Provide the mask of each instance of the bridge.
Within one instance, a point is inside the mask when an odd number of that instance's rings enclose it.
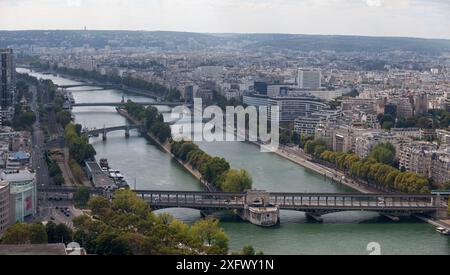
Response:
[[[410,214],[422,214],[435,211],[441,207],[438,202],[437,197],[433,195],[419,194],[346,194],[284,193],[269,193],[262,191],[257,191],[256,200],[263,202],[267,205],[272,205],[279,206],[281,210],[291,210],[322,215],[339,212],[350,211],[372,211],[385,213]],[[247,199],[254,196],[253,191],[245,193],[216,193],[194,192],[162,191],[136,191],[136,193],[151,204],[152,208],[160,209],[167,208],[188,208],[212,210],[229,209],[242,209],[248,204],[252,202]]]
[[[100,103],[77,103],[70,105],[73,107],[120,107],[125,105],[125,103],[123,102],[104,102]],[[183,106],[190,107],[193,105],[191,104],[187,104],[183,102],[135,102],[136,104],[144,106],[165,106],[172,107]]]
[[[285,210],[303,212],[310,218],[320,221],[324,215],[341,212],[375,212],[395,220],[403,216],[426,215],[432,216],[447,215],[447,203],[442,200],[443,198],[437,195],[427,194],[358,194],[338,193],[334,194],[312,193],[288,193],[270,192],[253,190],[243,193],[201,192],[177,191],[156,191],[136,190],[135,193],[149,204],[155,210],[171,208],[183,208],[194,209],[206,212],[213,212],[225,210],[232,210],[244,219],[260,226],[260,220],[270,216],[273,221],[279,221],[279,210]],[[77,192],[74,189],[61,188],[50,191],[60,193]],[[102,192],[93,188],[93,192]],[[273,226],[277,222],[273,222],[268,225]]]
[[[100,129],[96,129],[84,130],[83,133],[89,136],[98,136],[102,134],[103,141],[107,139],[107,133],[112,132],[124,130],[125,131],[125,135],[126,137],[130,137],[130,131],[136,129],[142,129],[143,125],[141,124],[134,124],[132,125],[129,124],[125,125],[117,126],[105,127]]]
[[[118,84],[108,84],[90,83],[83,83],[81,84],[75,84],[61,85],[57,85],[58,88],[66,89],[73,88],[81,87],[94,86],[100,87],[104,89],[121,89],[122,87],[122,85]]]

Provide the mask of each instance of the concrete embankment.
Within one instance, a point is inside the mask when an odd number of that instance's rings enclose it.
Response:
[[[376,191],[364,186],[362,186],[349,179],[345,178],[345,174],[341,172],[327,167],[319,164],[314,163],[299,154],[293,154],[286,151],[282,149],[277,150],[279,151],[273,152],[277,155],[286,159],[303,167],[319,174],[339,184],[344,185],[361,193],[369,194],[378,192]]]
[[[365,194],[384,193],[376,190],[372,190],[368,187],[360,185],[349,179],[342,179],[343,176],[345,176],[342,172],[335,170],[319,164],[314,163],[310,161],[299,153],[296,154],[291,152],[281,149],[274,153],[295,163],[322,175],[337,182],[347,186],[361,193]],[[436,220],[420,215],[415,215],[415,217],[422,221],[432,225],[436,227],[441,227],[450,230],[450,220],[443,220],[445,219]]]
[[[216,187],[209,183],[204,180],[200,172],[194,168],[190,165],[177,158],[171,151],[171,146],[169,142],[164,143],[164,144],[160,142],[157,138],[150,133],[142,133],[145,137],[151,140],[175,160],[187,171],[201,183],[206,190],[211,192],[220,191]],[[121,109],[117,109],[117,112],[121,115],[135,124],[139,124],[140,122],[134,118],[125,110]]]

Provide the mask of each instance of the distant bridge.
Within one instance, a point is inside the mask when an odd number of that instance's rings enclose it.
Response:
[[[118,84],[108,84],[90,83],[84,83],[82,84],[77,84],[61,85],[57,85],[58,88],[69,89],[69,88],[86,87],[93,86],[100,87],[104,89],[121,89],[122,87],[122,85]]]
[[[102,103],[77,103],[70,105],[73,107],[103,107],[101,106],[110,107],[120,107],[125,105],[127,103],[123,102],[104,102]],[[183,106],[190,107],[193,105],[180,102],[135,102],[136,104],[144,106],[165,106],[172,107]]]
[[[107,133],[124,130],[125,132],[125,136],[128,137],[130,136],[130,131],[136,129],[142,129],[143,125],[141,124],[136,124],[132,125],[128,124],[127,125],[115,126],[110,127],[106,127],[99,129],[92,129],[83,131],[83,133],[88,135],[89,136],[97,136],[101,134],[104,141],[107,139]]]

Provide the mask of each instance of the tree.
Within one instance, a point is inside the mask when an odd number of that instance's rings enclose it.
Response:
[[[187,159],[187,157],[190,152],[198,149],[198,145],[195,144],[191,142],[185,142],[176,153],[177,157],[184,161],[188,160]]]
[[[253,247],[251,246],[246,246],[242,249],[242,253],[240,254],[247,256],[254,256],[256,252],[255,251]]]
[[[57,243],[63,243],[67,244],[73,241],[73,233],[71,229],[69,228],[64,224],[58,224],[55,229],[55,239]]]
[[[241,171],[233,170],[229,170],[225,175],[223,181],[220,185],[222,191],[227,192],[243,192],[243,191],[251,189],[253,184],[252,178],[246,170],[239,170]]]
[[[104,215],[106,210],[111,207],[110,203],[109,202],[106,198],[99,196],[91,198],[90,197],[89,203],[88,201],[87,206],[90,210],[91,209],[93,215],[96,216],[100,216]]]
[[[64,129],[70,122],[71,124],[72,119],[72,115],[70,111],[69,111],[63,110],[65,111],[61,111],[56,114],[57,120],[62,126]]]
[[[396,161],[395,156],[396,158],[396,149],[391,143],[387,142],[386,143],[382,143],[378,145],[371,151],[370,156],[379,162],[385,164],[393,166],[395,166]]]
[[[45,228],[47,235],[48,244],[49,243],[58,243],[58,239],[56,231],[56,225],[53,221],[50,221],[46,224]]]
[[[40,223],[36,223],[28,226],[29,228],[29,240],[31,244],[44,244],[48,243],[48,239],[46,230],[44,225]]]
[[[388,130],[391,130],[394,126],[395,125],[394,122],[390,121],[386,121],[384,122],[383,122],[381,126],[382,128],[382,129],[390,131]]]
[[[112,244],[113,240],[119,237],[119,235],[111,230],[111,231],[104,232],[97,237],[96,240],[96,254],[101,255],[112,255]]]
[[[379,120],[380,124],[381,125],[383,129],[390,130],[393,126],[394,128],[395,123],[395,119],[392,115],[388,114],[383,115],[379,116]]]
[[[90,192],[89,188],[83,186],[78,189],[74,195],[74,197],[73,198],[77,206],[84,207],[86,206],[90,198]]]
[[[226,254],[228,250],[228,243],[229,239],[224,232],[219,226],[219,221],[215,219],[205,219],[199,221],[192,226],[192,235],[198,242],[206,247],[205,249],[208,254]]]
[[[313,155],[315,154],[316,147],[321,146],[326,147],[326,143],[324,141],[320,140],[312,141],[314,140],[310,140],[305,143],[305,147],[304,150],[306,154]]]
[[[210,159],[209,159],[205,166],[204,171],[202,171],[202,174],[208,182],[210,182],[216,185],[218,184],[218,180],[221,175],[222,175],[230,169],[230,165],[229,164],[224,158],[215,157]]]
[[[128,240],[119,236],[119,237],[114,238],[111,242],[111,250],[110,248],[111,255],[133,255],[133,253]]]
[[[112,209],[118,212],[122,213],[135,215],[141,217],[147,217],[150,212],[150,208],[148,204],[144,201],[138,198],[135,193],[129,190],[120,190],[115,193],[114,198],[112,202]]]
[[[13,119],[13,123],[12,123],[15,128],[21,129],[31,127],[36,121],[36,116],[33,112],[29,111],[24,111],[26,112],[19,111],[19,113],[15,115],[15,116]]]
[[[63,176],[62,174],[58,174],[54,177],[53,178],[53,183],[58,186],[60,186],[64,185],[65,181]]]
[[[32,224],[16,223],[8,228],[3,235],[2,240],[2,244],[18,245],[25,244],[44,244],[48,242],[47,232],[45,228],[42,224],[36,223],[37,224]]]
[[[417,127],[423,129],[433,129],[433,120],[429,118],[425,117],[420,117],[417,123]]]

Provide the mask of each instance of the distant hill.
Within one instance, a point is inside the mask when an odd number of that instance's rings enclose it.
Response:
[[[117,47],[132,47],[159,48],[163,50],[202,50],[224,46],[254,50],[266,49],[271,50],[297,50],[301,51],[322,50],[329,50],[341,52],[350,52],[354,51],[362,52],[409,51],[427,54],[439,54],[445,52],[450,52],[450,40],[407,38],[383,37],[343,36],[317,35],[277,34],[211,34],[180,32],[167,32],[161,31],[157,32],[135,31],[96,31],[68,30],[54,31],[38,30],[36,31],[0,31],[0,47],[31,45],[50,47],[80,47],[87,44],[92,47],[101,48],[106,46]]]

